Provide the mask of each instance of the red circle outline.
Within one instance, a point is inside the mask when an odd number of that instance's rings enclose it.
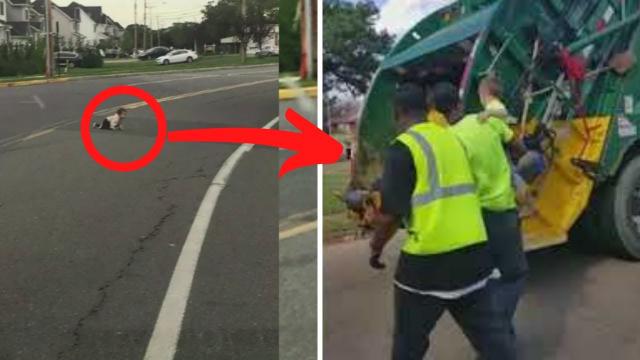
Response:
[[[87,153],[100,165],[110,170],[124,172],[128,172],[137,170],[146,166],[150,163],[159,155],[167,140],[167,123],[164,111],[158,101],[149,93],[139,88],[131,86],[122,85],[108,88],[96,95],[87,105],[83,113],[80,125],[80,131],[82,140]],[[157,124],[157,132],[156,139],[153,146],[146,154],[135,160],[127,162],[120,162],[112,160],[101,154],[93,142],[90,131],[93,114],[99,105],[110,98],[119,95],[126,95],[136,97],[144,101],[154,112]]]

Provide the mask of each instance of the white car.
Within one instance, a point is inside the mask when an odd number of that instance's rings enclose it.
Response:
[[[163,65],[167,65],[175,63],[190,63],[199,58],[198,57],[197,53],[191,50],[182,49],[180,50],[174,50],[170,52],[163,56],[157,58],[156,63]]]

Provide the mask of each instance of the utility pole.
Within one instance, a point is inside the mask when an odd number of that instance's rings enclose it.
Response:
[[[137,33],[138,28],[137,17],[137,0],[134,0],[134,55],[136,55],[137,57],[138,51],[138,38]]]
[[[160,29],[161,29],[159,17],[158,15],[156,18],[157,21],[156,21],[158,29],[157,30],[157,45],[160,46]]]
[[[52,22],[51,15],[52,17],[51,6],[51,0],[45,0],[46,31],[46,77],[49,78],[53,77],[54,73],[53,58],[53,45],[51,37],[52,33]]]
[[[312,38],[313,27],[312,10],[313,12],[312,4],[311,0],[304,0],[304,27],[305,55],[305,59],[307,71],[307,79],[309,79],[313,76],[314,70],[313,62],[314,54],[314,50]]]
[[[247,38],[246,40],[246,29],[247,25],[246,16],[247,11],[246,4],[246,0],[241,0],[241,10],[242,22],[243,26],[242,27],[241,42],[241,50],[240,48],[241,56],[241,62],[244,63],[246,62],[246,48],[248,40]]]
[[[153,22],[152,11],[152,7],[149,7],[149,33],[150,43],[149,48],[152,48],[153,46]]]
[[[147,37],[146,38],[147,33],[146,28],[146,18],[147,4],[147,0],[144,0],[143,20],[143,49],[147,49],[146,43]]]

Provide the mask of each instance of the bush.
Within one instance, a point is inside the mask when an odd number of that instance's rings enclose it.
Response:
[[[21,76],[39,74],[44,73],[45,69],[44,42],[41,41],[24,44],[16,44],[6,43],[0,44],[0,76]]]
[[[86,68],[99,68],[103,67],[104,62],[102,56],[96,51],[92,51],[87,53],[82,54],[82,56],[81,67]]]

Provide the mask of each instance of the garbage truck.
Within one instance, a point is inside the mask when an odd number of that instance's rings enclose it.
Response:
[[[372,81],[360,114],[357,145],[349,187],[343,198],[363,228],[371,225],[367,209],[376,206],[376,180],[381,174],[384,150],[401,130],[395,122],[392,100],[396,86],[405,81],[416,81],[427,87],[431,82],[446,80],[458,85],[465,114],[476,113],[482,110],[476,87],[483,76],[493,74],[501,80],[504,91],[502,99],[514,120],[511,125],[517,136],[534,144],[547,163],[545,170],[530,182],[534,211],[522,218],[522,230],[526,248],[532,250],[564,243],[570,239],[632,259],[640,260],[640,97],[640,70],[635,62],[640,50],[640,0],[468,0],[456,2],[422,19],[400,38],[382,61]]]

